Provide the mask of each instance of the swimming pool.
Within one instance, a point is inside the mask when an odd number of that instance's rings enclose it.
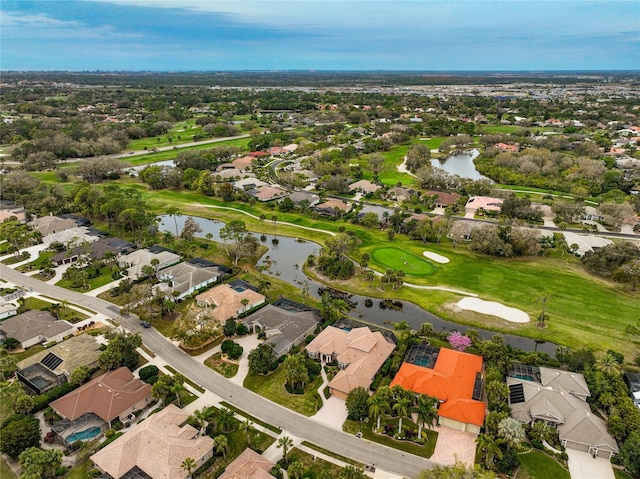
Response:
[[[89,428],[82,431],[78,431],[66,437],[67,442],[71,444],[72,443],[80,440],[84,440],[91,439],[99,435],[101,431],[100,427],[96,426]]]

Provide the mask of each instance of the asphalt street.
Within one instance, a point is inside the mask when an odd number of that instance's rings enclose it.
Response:
[[[411,478],[416,477],[419,471],[435,467],[435,463],[426,459],[394,449],[332,429],[295,412],[278,405],[250,391],[232,383],[195,360],[178,348],[153,328],[147,329],[141,327],[135,317],[123,317],[117,314],[117,306],[103,300],[44,283],[0,264],[0,277],[17,285],[30,287],[41,294],[68,301],[106,315],[130,331],[140,333],[146,346],[181,373],[240,409],[283,430],[328,450],[366,464],[374,464],[379,468]]]

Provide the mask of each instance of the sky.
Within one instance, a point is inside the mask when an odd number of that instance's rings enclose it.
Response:
[[[550,70],[640,70],[640,0],[609,0],[592,2],[583,0],[456,0],[372,1],[368,0],[228,1],[198,0],[2,0],[0,4],[0,70],[143,71],[300,70],[527,71]]]

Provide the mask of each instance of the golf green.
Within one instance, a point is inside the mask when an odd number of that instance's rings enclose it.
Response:
[[[425,276],[433,274],[437,269],[433,264],[418,256],[406,251],[393,247],[377,248],[371,252],[371,256],[374,261],[387,268],[391,268],[404,271],[406,275],[419,276]]]

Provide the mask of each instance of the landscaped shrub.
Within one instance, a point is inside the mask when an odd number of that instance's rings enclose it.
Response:
[[[309,381],[312,382],[319,374],[320,376],[321,368],[321,364],[312,359],[308,358],[305,361],[305,366],[306,366],[309,377]]]
[[[540,450],[544,450],[544,447],[542,443],[536,440],[531,439],[531,445],[535,448]]]
[[[243,347],[231,340],[224,340],[221,345],[221,351],[225,354],[232,360],[237,360],[241,356],[243,352]]]
[[[149,365],[140,369],[139,374],[140,380],[145,381],[154,376],[157,376],[159,372],[159,368],[157,366],[153,365]]]
[[[78,387],[78,385],[69,383],[66,383],[61,386],[56,387],[44,394],[39,395],[34,397],[34,408],[31,413],[34,413],[42,410],[49,406],[49,403],[67,394]]]
[[[248,329],[244,323],[238,323],[237,327],[236,328],[236,334],[239,336],[243,336],[247,334],[248,334]]]
[[[59,466],[55,471],[55,476],[58,477],[59,477],[65,474],[67,470],[66,467],[62,466]]]

